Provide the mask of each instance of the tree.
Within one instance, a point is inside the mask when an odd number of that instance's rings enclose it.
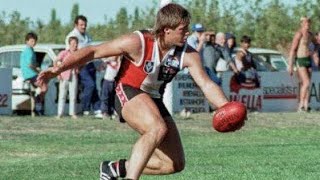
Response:
[[[136,7],[134,13],[132,20],[132,25],[131,29],[134,31],[135,30],[141,30],[139,29],[143,28],[143,20],[140,15],[140,11],[138,7]]]
[[[63,31],[63,29],[60,21],[57,17],[56,14],[56,10],[53,8],[51,11],[51,18],[47,26],[46,24],[43,28],[37,30],[41,30],[38,32],[39,36],[39,42],[46,43],[63,43],[66,34]],[[41,27],[43,25],[39,21],[37,25]]]
[[[119,11],[116,16],[116,22],[115,20],[117,32],[119,33],[119,35],[123,34],[128,32],[129,28],[129,19],[128,14],[126,8],[122,7]]]
[[[70,23],[72,26],[74,24],[74,20],[79,14],[79,4],[77,3],[75,3],[72,8],[71,14],[71,18]]]
[[[1,27],[4,29],[5,33],[1,38],[3,40],[3,44],[19,44],[24,43],[24,37],[27,32],[31,31],[29,27],[29,26],[31,23],[29,19],[30,18],[21,19],[21,15],[18,11],[14,11],[10,14],[9,15],[9,21],[8,25],[4,25],[4,27]]]

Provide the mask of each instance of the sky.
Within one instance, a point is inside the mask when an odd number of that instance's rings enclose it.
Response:
[[[121,7],[126,7],[129,14],[133,14],[135,7],[139,7],[141,9],[145,9],[149,8],[153,6],[153,1],[161,1],[165,2],[171,0],[0,0],[0,12],[6,12],[7,15],[15,11],[19,11],[23,19],[29,17],[31,21],[35,21],[39,19],[46,23],[50,20],[51,13],[51,9],[56,8],[57,18],[61,20],[63,24],[69,23],[70,21],[71,11],[74,4],[78,2],[81,14],[85,15],[88,19],[88,25],[93,24],[101,24],[105,23],[105,15],[109,19],[114,17]],[[286,4],[292,4],[298,0],[280,0]],[[267,2],[271,0],[265,0]]]
[[[0,0],[0,12],[5,11],[7,15],[15,11],[20,12],[22,18],[30,17],[30,20],[35,21],[39,19],[46,23],[50,20],[51,11],[54,7],[56,10],[58,20],[59,19],[64,23],[70,22],[71,11],[74,4],[77,3],[79,4],[79,13],[85,15],[88,19],[88,24],[90,27],[90,23],[95,24],[101,24],[105,23],[105,15],[109,18],[114,18],[117,13],[121,7],[126,7],[129,14],[132,14],[135,8],[138,7],[142,9],[146,9],[148,7],[152,7],[154,1],[150,0]]]

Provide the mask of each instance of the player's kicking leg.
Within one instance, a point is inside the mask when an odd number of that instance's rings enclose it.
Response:
[[[122,117],[126,120],[127,124],[141,134],[140,138],[137,141],[133,147],[130,159],[127,163],[127,167],[126,177],[130,179],[138,179],[154,151],[160,144],[166,135],[168,131],[166,123],[162,117],[157,106],[153,100],[149,95],[144,93],[140,93],[125,103],[122,109]],[[106,165],[102,164],[102,174],[107,174],[110,176],[110,180],[114,175],[107,172],[105,169]]]

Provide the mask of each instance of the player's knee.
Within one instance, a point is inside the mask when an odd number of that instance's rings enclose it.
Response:
[[[171,161],[170,163],[166,163],[165,167],[166,171],[166,173],[171,174],[180,172],[184,170],[185,166],[185,160],[183,159],[178,159],[180,160]]]
[[[146,134],[147,135],[151,138],[155,140],[157,144],[161,142],[166,135],[168,131],[168,127],[167,127],[166,123],[165,123],[161,121],[149,119],[151,123],[150,123],[142,130],[142,134]]]
[[[311,81],[309,79],[305,79],[301,81],[301,86],[306,87],[308,87],[310,85]]]
[[[168,131],[168,129],[165,123],[158,123],[154,125],[152,129],[152,130],[156,135],[158,141],[162,141],[162,140],[166,135]]]

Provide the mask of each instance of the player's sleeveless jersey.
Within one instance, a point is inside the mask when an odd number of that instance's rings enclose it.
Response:
[[[159,49],[157,41],[150,33],[149,31],[136,31],[140,38],[142,45],[142,56],[139,62],[135,63],[131,61],[127,57],[123,57],[117,79],[117,83],[121,83],[127,85],[140,89],[149,94],[154,98],[160,98],[164,92],[165,85],[172,80],[177,73],[182,69],[183,65],[183,58],[187,47],[187,43],[182,47],[174,47],[170,49],[166,55],[164,55],[162,60],[160,60],[159,53]]]

